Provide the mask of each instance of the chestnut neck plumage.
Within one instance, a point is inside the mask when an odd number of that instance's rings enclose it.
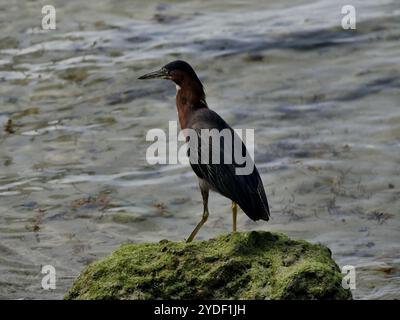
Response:
[[[184,76],[182,80],[176,83],[177,89],[176,99],[176,103],[178,114],[179,122],[182,130],[187,128],[190,117],[193,113],[195,111],[202,108],[208,108],[205,97],[205,94],[202,83],[197,79],[194,79],[188,76]]]

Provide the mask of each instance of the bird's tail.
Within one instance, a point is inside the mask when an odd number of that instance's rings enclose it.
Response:
[[[247,201],[239,201],[242,203],[237,203],[240,207],[250,219],[255,220],[253,221],[262,220],[269,221],[270,213],[268,201],[263,187],[261,182],[257,189],[257,195],[247,199]]]
[[[262,183],[259,184],[258,193],[260,198],[261,206],[263,210],[261,212],[260,219],[267,221],[269,220],[270,214],[269,206],[265,191]]]

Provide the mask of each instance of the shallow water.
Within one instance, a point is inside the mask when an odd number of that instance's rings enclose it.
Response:
[[[165,2],[145,1],[78,1],[0,1],[0,122],[2,127],[12,118],[12,133],[0,132],[0,298],[21,299],[60,299],[85,265],[108,254],[122,243],[185,239],[201,216],[201,197],[191,168],[185,165],[151,166],[144,160],[148,143],[144,138],[150,128],[168,128],[168,120],[176,120],[174,85],[164,81],[140,82],[137,77],[177,58],[188,60],[196,69],[206,88],[209,106],[218,112],[235,128],[254,128],[256,143],[255,159],[265,185],[272,211],[270,223],[251,221],[242,213],[237,221],[239,230],[274,230],[330,247],[339,266],[354,265],[357,273],[354,297],[358,299],[400,299],[400,89],[400,1],[352,1],[357,10],[357,31],[345,31],[340,26],[342,1],[234,1],[220,4],[210,1]],[[213,193],[210,198],[210,219],[198,235],[200,240],[231,230],[229,201]],[[57,30],[44,32],[40,29],[43,4],[54,4],[57,11]],[[57,270],[57,290],[41,290],[41,266],[51,264]]]

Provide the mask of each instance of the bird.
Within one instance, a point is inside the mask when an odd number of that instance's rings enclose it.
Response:
[[[165,65],[159,70],[151,72],[139,77],[140,80],[155,79],[165,79],[174,82],[176,86],[176,105],[180,127],[184,132],[189,129],[197,135],[197,150],[189,147],[188,156],[198,154],[197,161],[193,161],[193,157],[189,157],[189,162],[195,174],[197,175],[203,202],[203,212],[200,220],[185,242],[191,242],[205,223],[209,217],[208,200],[210,190],[218,193],[231,200],[232,220],[232,233],[237,232],[237,212],[239,206],[248,217],[254,221],[261,220],[269,221],[270,215],[270,210],[263,183],[254,162],[249,174],[237,174],[237,169],[243,166],[234,157],[234,161],[221,161],[217,163],[206,161],[202,161],[204,157],[200,151],[202,146],[206,146],[212,143],[211,139],[205,139],[200,133],[206,129],[220,132],[224,130],[236,135],[235,131],[228,125],[222,117],[208,107],[204,87],[191,65],[183,60],[176,60]],[[238,141],[227,147],[222,140],[217,145],[220,158],[225,160],[225,156],[233,153],[232,148],[241,147],[241,155],[245,157],[246,161],[253,161],[242,140],[232,139]],[[208,151],[212,152],[215,148],[214,144]]]

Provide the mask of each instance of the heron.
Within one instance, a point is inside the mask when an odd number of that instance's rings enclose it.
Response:
[[[202,161],[204,157],[200,152],[202,146],[212,144],[214,139],[204,139],[201,134],[202,130],[215,130],[220,133],[224,130],[236,135],[235,131],[214,111],[209,108],[206,101],[206,97],[203,85],[192,67],[186,61],[177,60],[167,64],[157,71],[148,73],[138,78],[142,80],[151,79],[168,79],[176,84],[176,104],[180,128],[185,131],[189,129],[197,134],[198,142],[196,151],[189,148],[189,153],[198,153],[197,161],[192,161],[193,157],[188,157],[191,167],[198,178],[203,202],[203,212],[200,220],[185,242],[191,242],[208,219],[209,215],[208,202],[210,190],[218,193],[231,200],[232,220],[232,231],[236,233],[238,205],[248,217],[254,221],[261,220],[268,221],[270,216],[269,206],[263,183],[256,167],[252,162],[251,172],[244,174],[237,174],[237,170],[244,165],[235,160],[231,161],[224,161],[226,155],[232,155],[237,147],[241,147],[241,153],[247,161],[253,161],[243,142],[239,139],[240,143],[224,144],[222,139],[216,144],[220,153],[219,162]],[[215,144],[207,150],[215,150]]]

